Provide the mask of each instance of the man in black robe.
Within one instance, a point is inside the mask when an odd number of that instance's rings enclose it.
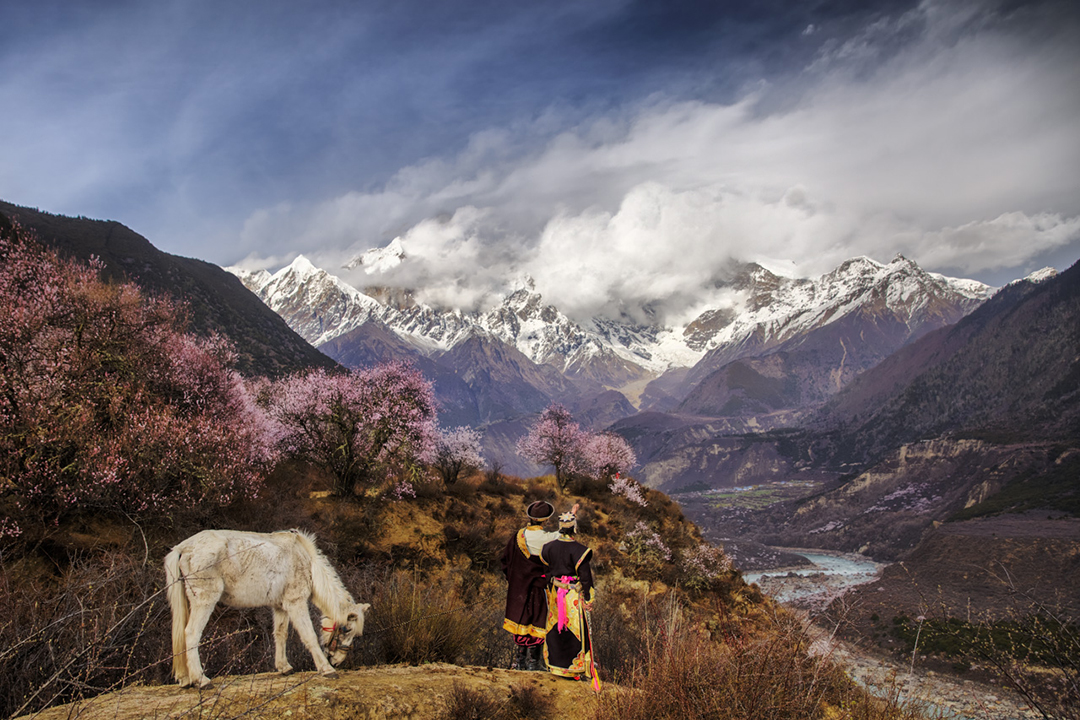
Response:
[[[514,636],[515,654],[511,669],[541,670],[542,647],[546,633],[547,613],[546,589],[547,581],[545,570],[539,558],[541,547],[559,536],[559,532],[544,532],[542,523],[554,514],[554,508],[549,502],[537,501],[529,505],[526,513],[530,523],[509,539],[502,557],[502,567],[508,582],[506,605],[503,628]]]

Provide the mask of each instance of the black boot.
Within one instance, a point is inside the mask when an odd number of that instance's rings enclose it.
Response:
[[[526,670],[527,654],[527,648],[522,645],[516,645],[510,669],[513,670]]]
[[[531,671],[539,671],[545,669],[542,658],[543,644],[538,644],[528,648],[525,664],[525,669]]]

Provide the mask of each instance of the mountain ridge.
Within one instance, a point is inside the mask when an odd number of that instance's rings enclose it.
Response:
[[[727,285],[736,304],[706,310],[684,326],[650,325],[598,317],[576,322],[545,301],[527,276],[514,282],[499,304],[485,311],[441,310],[417,302],[407,290],[408,304],[391,302],[386,288],[375,284],[370,291],[355,288],[301,256],[275,273],[228,268],[313,345],[320,346],[375,318],[425,356],[442,354],[481,330],[516,349],[537,365],[551,365],[568,377],[587,382],[590,391],[625,388],[673,373],[678,379],[656,385],[643,395],[653,404],[678,395],[679,402],[705,377],[732,361],[764,353],[872,307],[878,313],[883,307],[899,324],[897,346],[914,335],[960,318],[987,298],[993,289],[974,281],[953,279],[923,271],[914,263],[899,256],[887,265],[863,257],[849,260],[830,273],[813,280],[783,278],[754,263],[741,266]],[[371,266],[386,266],[388,257],[402,262],[389,245]]]
[[[159,250],[147,239],[119,222],[66,217],[0,201],[0,217],[7,216],[32,232],[38,241],[64,255],[86,261],[95,255],[105,263],[105,276],[113,279],[134,282],[146,292],[171,296],[187,305],[193,330],[201,334],[219,332],[232,340],[238,353],[237,367],[243,373],[279,376],[310,367],[337,367],[335,362],[314,348],[289,327],[282,318],[239,282],[235,276],[208,262],[172,255]]]

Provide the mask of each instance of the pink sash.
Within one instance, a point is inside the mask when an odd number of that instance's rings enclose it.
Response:
[[[566,596],[570,588],[558,587],[557,592],[557,599],[558,621],[557,628],[561,633],[568,624],[569,620],[566,602]],[[572,585],[576,580],[571,576],[561,576],[558,580],[567,585]]]

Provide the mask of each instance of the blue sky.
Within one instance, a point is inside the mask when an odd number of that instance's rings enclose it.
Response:
[[[424,286],[433,302],[479,305],[510,276],[529,272],[547,297],[574,314],[616,313],[626,306],[657,299],[681,308],[688,288],[707,287],[729,271],[731,260],[756,260],[796,275],[818,274],[857,254],[888,262],[899,251],[929,269],[999,284],[1048,264],[1063,268],[1080,258],[1080,16],[1071,2],[1018,3],[966,1],[899,2],[473,1],[246,2],[158,1],[0,2],[5,24],[0,49],[0,199],[58,213],[119,220],[167,251],[217,262],[275,269],[302,253],[333,272],[361,252],[399,237],[410,259],[384,277],[368,277],[361,268],[339,271],[355,282]]]

